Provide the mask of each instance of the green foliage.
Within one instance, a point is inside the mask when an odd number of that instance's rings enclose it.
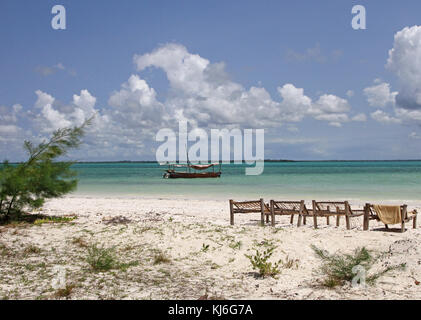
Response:
[[[137,266],[139,265],[139,261],[131,261],[133,262],[123,263],[119,263],[118,265],[118,269],[119,269],[123,271],[127,271],[126,270],[133,266]]]
[[[93,271],[99,272],[103,272],[108,271],[112,269],[118,269],[124,271],[133,266],[137,266],[139,263],[138,261],[134,261],[125,263],[120,262],[117,256],[116,252],[115,247],[108,248],[104,248],[103,246],[99,247],[98,245],[94,244],[89,246],[87,250],[88,252],[86,260],[91,267]]]
[[[356,249],[353,254],[333,254],[331,255],[327,252],[313,245],[312,248],[317,256],[324,261],[320,271],[327,276],[328,282],[332,284],[340,284],[346,281],[351,282],[355,275],[355,274],[352,270],[354,267],[359,265],[365,268],[365,270],[369,270],[373,264],[374,260],[369,252],[365,247]]]
[[[242,242],[240,241],[234,241],[228,246],[231,248],[235,250],[237,249],[240,250],[242,245]]]
[[[202,246],[201,251],[203,252],[207,252],[209,250],[210,246],[203,243]]]
[[[272,257],[275,247],[271,246],[262,253],[258,250],[256,250],[256,254],[254,256],[250,255],[245,255],[250,261],[253,267],[253,270],[258,270],[261,277],[269,276],[274,277],[280,273],[280,267],[282,263],[282,259],[274,263],[267,261]]]
[[[33,224],[36,225],[41,225],[47,223],[63,223],[72,221],[76,219],[78,217],[74,216],[69,217],[51,216],[45,216],[45,217],[38,219],[35,220]]]
[[[268,248],[262,252],[257,249],[255,255],[245,255],[250,261],[254,270],[258,270],[259,276],[264,277],[268,276],[275,277],[281,272],[281,268],[287,269],[298,268],[298,259],[292,259],[287,256],[284,262],[282,259],[281,259],[274,263],[269,261],[274,252],[277,247],[269,241],[265,240],[256,244],[259,246],[263,246]]]
[[[37,147],[28,141],[24,141],[24,147],[28,155],[28,160],[17,165],[13,165],[5,160],[0,168],[0,220],[9,220],[13,215],[18,217],[22,214],[23,210],[40,208],[46,199],[59,197],[74,190],[77,185],[76,173],[69,168],[74,162],[55,161],[60,157],[66,155],[69,150],[79,146],[86,127],[91,124],[92,117],[78,127],[60,129],[54,132],[49,141],[42,142]]]
[[[88,263],[94,271],[108,271],[117,267],[118,263],[115,254],[115,248],[110,248],[98,247],[95,243],[88,248],[88,252],[87,261]]]
[[[322,282],[324,286],[332,288],[343,284],[347,282],[352,282],[352,279],[357,275],[352,271],[355,266],[361,266],[366,270],[367,274],[377,260],[365,247],[355,249],[352,254],[330,254],[326,251],[318,248],[312,244],[312,248],[317,256],[324,262],[319,272],[325,276]],[[389,266],[388,268],[366,277],[366,283],[370,284],[374,284],[379,277],[390,271],[404,268],[405,264],[395,266]]]
[[[273,240],[263,239],[263,240],[259,242],[256,240],[253,241],[254,245],[260,247],[265,247],[270,248],[275,247]]]

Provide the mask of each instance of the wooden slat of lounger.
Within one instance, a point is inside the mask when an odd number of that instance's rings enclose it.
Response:
[[[274,205],[276,209],[293,210],[300,210],[301,202],[293,201],[274,201]]]
[[[298,203],[299,204],[302,202],[298,201],[273,201],[276,203],[284,203],[288,204],[289,203],[294,204]]]
[[[235,203],[233,204],[239,207],[254,207],[259,204],[260,206],[260,202],[255,202],[251,203]]]
[[[261,211],[259,207],[258,211],[254,209],[234,209],[236,208],[233,209],[234,213],[257,213]]]
[[[239,209],[251,209],[260,210],[260,200],[259,202],[237,203],[233,203],[234,206]]]
[[[322,211],[327,211],[336,212],[337,208],[341,211],[345,211],[346,210],[346,206],[345,202],[316,202],[318,208]],[[329,207],[332,210],[328,210]]]
[[[235,201],[232,203],[237,204],[249,204],[260,203],[260,200],[255,200],[253,201],[241,201],[237,202]]]

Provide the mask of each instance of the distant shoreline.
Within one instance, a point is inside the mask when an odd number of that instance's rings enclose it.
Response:
[[[274,163],[281,162],[404,162],[413,161],[411,162],[421,161],[421,159],[409,159],[387,160],[281,160],[265,159],[264,162],[276,162]],[[159,163],[156,161],[132,161],[125,160],[121,161],[78,161],[74,163],[81,163],[79,164],[88,163]],[[209,160],[208,163],[218,162],[219,161]],[[235,164],[234,161],[230,161],[230,164]],[[247,163],[243,160],[243,164]],[[256,160],[250,160],[250,162],[254,161]],[[258,160],[256,161],[260,161],[262,160]]]
[[[271,159],[265,159],[264,162],[273,163],[287,163],[294,162],[292,163],[315,162],[414,162],[421,161],[421,159],[407,159],[385,160],[285,160],[279,159],[281,160]],[[142,163],[146,164],[147,163],[157,164],[160,162],[154,161],[142,161],[119,160],[115,161],[74,161],[75,164],[84,164],[107,163]],[[8,162],[11,164],[19,164],[24,162]],[[205,162],[202,161],[202,163],[208,163],[219,162],[217,161],[210,161]],[[230,161],[230,164],[235,164],[234,161]],[[252,162],[257,160],[248,160]],[[246,161],[243,161],[243,164],[246,164]],[[256,161],[262,161],[261,159]],[[185,162],[180,162],[183,163]]]

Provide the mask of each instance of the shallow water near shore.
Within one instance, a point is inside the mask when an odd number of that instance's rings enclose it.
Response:
[[[340,199],[379,200],[383,199],[394,200],[419,200],[421,193],[421,161],[361,161],[339,162],[265,162],[263,174],[258,176],[245,176],[246,165],[226,164],[222,166],[222,177],[217,179],[163,179],[162,175],[166,167],[155,163],[80,163],[73,166],[78,173],[79,179],[79,185],[75,195],[135,196],[144,197],[222,199],[234,198],[238,199],[267,197],[298,199]]]

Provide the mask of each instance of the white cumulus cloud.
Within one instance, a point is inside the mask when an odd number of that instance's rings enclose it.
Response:
[[[414,26],[410,27],[406,27],[394,35],[394,47],[389,51],[389,55],[387,63],[387,68],[396,73],[400,84],[400,91],[396,98],[398,105],[403,108],[410,109],[421,109],[421,26]]]
[[[385,107],[389,105],[394,106],[395,104],[395,99],[398,92],[391,92],[390,88],[390,84],[386,83],[381,83],[364,89],[364,93],[370,106],[375,107]]]
[[[401,120],[398,118],[392,116],[385,112],[381,110],[374,111],[376,112],[371,113],[371,117],[375,120],[382,123],[386,124],[397,123],[401,123]]]
[[[343,114],[351,110],[347,100],[328,94],[324,94],[315,102],[304,94],[304,90],[291,84],[286,84],[277,88],[281,101],[273,99],[267,90],[261,87],[251,87],[247,89],[238,83],[232,81],[226,72],[224,63],[213,63],[197,54],[192,54],[183,46],[179,44],[168,44],[149,53],[134,56],[134,61],[140,73],[148,67],[160,68],[165,72],[170,85],[172,96],[165,101],[165,109],[169,117],[182,118],[189,120],[193,124],[202,126],[223,125],[234,125],[258,127],[278,126],[282,123],[300,121],[306,116],[313,116],[320,120],[335,117],[331,114],[341,113],[336,118],[335,122],[343,122],[349,119]],[[117,105],[111,98],[110,104]]]

